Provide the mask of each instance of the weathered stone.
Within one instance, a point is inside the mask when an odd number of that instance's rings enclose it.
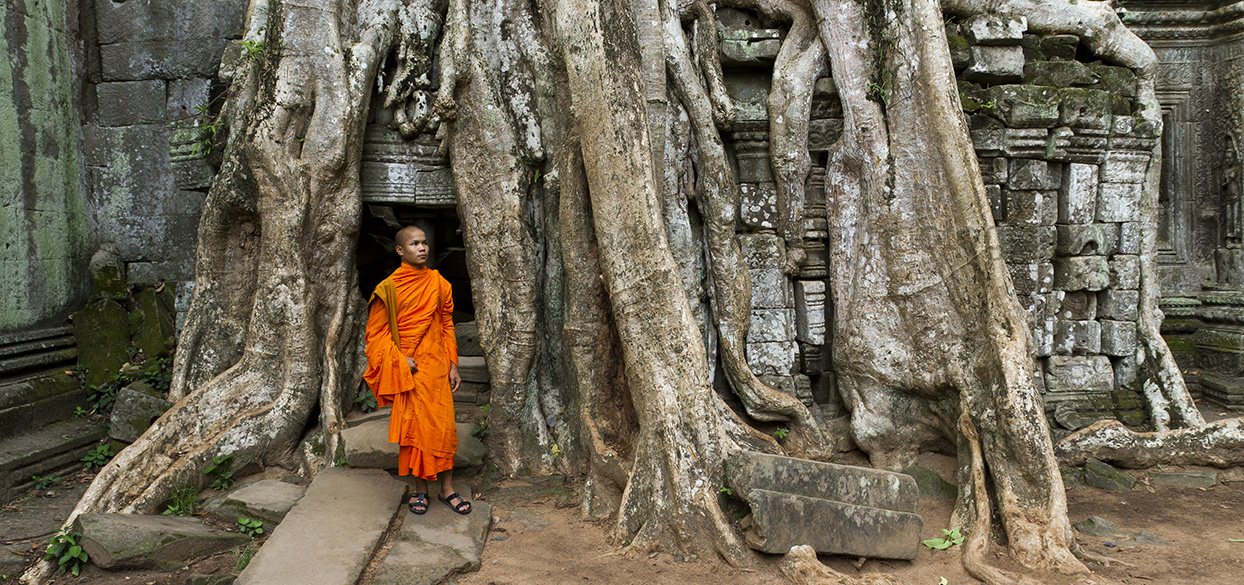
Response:
[[[1218,283],[1240,287],[1244,287],[1244,249],[1234,248],[1216,248],[1214,252],[1214,265]]]
[[[1085,485],[1099,489],[1115,491],[1129,491],[1134,488],[1136,480],[1132,477],[1119,471],[1108,464],[1096,459],[1091,458],[1086,462],[1082,478]]]
[[[825,280],[797,280],[794,284],[796,331],[797,340],[806,344],[821,345],[825,344],[826,323],[825,319],[826,287]]]
[[[1047,293],[1053,290],[1053,264],[1048,262],[1008,263],[1008,269],[1018,296]]]
[[[125,267],[116,251],[115,247],[108,245],[104,245],[92,255],[89,268],[93,286],[93,297],[118,300],[127,299],[129,294],[125,274]]]
[[[1064,392],[1108,392],[1113,390],[1113,371],[1109,358],[1102,356],[1071,356],[1055,355],[1048,358],[1045,376],[1045,386],[1050,393]]]
[[[985,190],[986,196],[989,201],[990,206],[991,216],[995,223],[1006,220],[1004,213],[1004,205],[1002,197],[1002,190],[1000,185],[985,184]]]
[[[447,576],[457,573],[478,570],[493,514],[492,506],[482,501],[473,501],[471,514],[459,515],[443,505],[430,505],[427,513],[416,520],[412,518],[403,523],[397,540],[380,565],[372,582],[375,585],[436,585],[444,582]]]
[[[1050,226],[1055,224],[1058,214],[1058,196],[1057,191],[1017,191],[1008,189],[1005,193],[1005,220],[1008,225]]]
[[[1107,92],[1090,89],[1073,88],[1057,89],[1060,111],[1059,126],[1100,130],[1109,130],[1113,121],[1114,105],[1113,96]]]
[[[104,127],[159,123],[166,121],[166,84],[163,79],[154,80],[110,82],[97,84],[98,110],[98,120],[100,125]]]
[[[924,520],[917,514],[862,506],[792,494],[755,489],[746,496],[752,508],[751,523],[744,536],[749,546],[766,553],[781,554],[796,545],[808,545],[819,553],[836,554],[874,558],[915,559],[919,549],[919,535]],[[825,531],[824,526],[833,526],[839,529]]]
[[[1024,263],[1047,261],[1054,257],[1055,245],[1055,226],[999,226],[996,228],[1002,253],[1007,262]]]
[[[1039,38],[1039,48],[1045,58],[1069,61],[1074,60],[1079,42],[1079,37],[1075,35],[1047,35]]]
[[[1097,88],[1125,98],[1131,98],[1136,96],[1137,86],[1137,79],[1135,74],[1129,67],[1111,66],[1098,62],[1087,65],[1099,81]]]
[[[125,569],[148,568],[169,571],[178,569],[192,562],[229,549],[249,541],[247,535],[213,529],[190,517],[152,516],[129,514],[100,514],[89,513],[79,515],[74,523],[73,530],[82,534],[81,544],[93,564],[106,569]]]
[[[740,184],[740,190],[746,184],[758,185],[765,192],[760,194],[751,194],[752,199],[767,201],[771,199],[776,199],[775,189],[767,142],[763,142],[761,148],[744,150],[740,148],[736,156],[738,163],[738,174],[736,179]],[[740,193],[744,201],[749,197],[748,193]]]
[[[1126,533],[1118,528],[1114,523],[1097,516],[1091,516],[1087,519],[1073,524],[1073,526],[1078,532],[1091,536],[1102,538],[1112,538],[1126,535]]]
[[[780,268],[750,269],[752,288],[752,309],[775,308],[789,308],[793,306],[793,302],[790,281]]]
[[[171,407],[172,403],[131,387],[125,387],[118,392],[111,416],[109,436],[114,439],[128,443],[132,443],[140,436],[166,411]]]
[[[1098,166],[1076,163],[1069,163],[1065,167],[1058,207],[1058,222],[1064,224],[1086,224],[1092,222],[1096,211],[1098,188]]]
[[[933,471],[921,466],[914,466],[904,470],[904,473],[913,477],[917,484],[922,498],[943,501],[955,500],[958,495],[958,489],[956,485],[947,481],[940,475]]]
[[[238,578],[237,585],[268,585],[276,583],[314,583],[322,585],[352,585],[356,583],[396,513],[408,513],[399,503],[404,499],[408,486],[380,470],[365,470],[331,467],[319,472],[304,496],[284,518]]]
[[[1009,177],[1009,188],[1017,190],[1049,190],[1058,189],[1062,182],[1061,170],[1057,163],[1051,164],[1041,159],[1011,159]]]
[[[350,427],[342,431],[342,441],[344,445],[346,464],[352,468],[397,470],[399,446],[389,442],[389,417],[378,417]],[[488,451],[479,440],[471,434],[473,425],[469,423],[457,423],[458,446],[454,456],[454,468],[462,469],[481,465]]]
[[[195,37],[209,37],[226,38],[236,36],[244,25],[243,19],[246,6],[228,2],[197,2],[181,0],[160,2],[113,2],[93,3],[94,19],[101,44],[161,40],[183,40],[187,43],[192,43]]]
[[[1137,361],[1134,355],[1129,355],[1112,361],[1114,372],[1115,385],[1116,391],[1122,391],[1126,389],[1137,390],[1141,387],[1138,384],[1140,375],[1139,366]]]
[[[797,370],[798,347],[796,341],[772,342],[747,343],[747,359],[749,367],[758,375],[787,376],[795,374]]]
[[[750,326],[746,338],[747,343],[784,342],[795,339],[795,311],[791,309],[762,309],[751,311]]]
[[[1097,297],[1096,293],[1080,292],[1061,292],[1056,314],[1059,319],[1084,321],[1095,319],[1097,314]]]
[[[755,228],[774,228],[777,220],[777,193],[775,184],[771,182],[763,183],[740,183],[740,218],[744,225]],[[765,164],[769,164],[766,159]]]
[[[7,437],[0,444],[0,501],[8,502],[30,487],[32,475],[47,476],[60,474],[67,470],[81,469],[80,459],[106,437],[106,429],[81,419],[72,419],[53,423]]]
[[[778,264],[782,259],[782,241],[775,233],[766,231],[757,233],[742,233],[738,235],[739,244],[747,265],[751,270],[770,269]]]
[[[1142,237],[1140,223],[1135,221],[1120,222],[1120,235],[1117,253],[1131,255],[1138,255],[1141,249]]]
[[[951,56],[952,66],[957,71],[961,71],[967,67],[971,61],[971,53],[969,40],[955,32],[950,31],[948,25],[947,41]]]
[[[1060,320],[1056,322],[1054,337],[1054,353],[1059,354],[1095,354],[1100,351],[1101,337],[1101,325],[1096,321],[1080,321]]]
[[[1135,321],[1138,315],[1139,299],[1139,292],[1135,290],[1121,290],[1112,288],[1102,291],[1099,295],[1098,314],[1101,318],[1122,321]]]
[[[276,480],[262,480],[236,488],[220,498],[209,503],[206,508],[208,513],[227,522],[231,522],[242,516],[260,520],[271,525],[279,524],[290,510],[304,495],[307,488],[302,486]]]
[[[172,312],[174,299],[174,292],[171,286],[160,285],[158,290],[154,288],[145,288],[134,295],[135,310],[128,315],[133,344],[149,358],[167,355],[169,351],[168,345],[175,332],[175,325]]]
[[[1105,257],[1099,256],[1073,256],[1054,258],[1054,287],[1060,290],[1071,291],[1086,290],[1093,291],[1105,289],[1109,283],[1109,266]]]
[[[1116,224],[1093,223],[1095,224],[1074,224],[1057,226],[1057,242],[1056,253],[1061,256],[1078,256],[1109,255],[1116,249],[1118,238],[1118,228]]]
[[[1027,24],[1025,18],[1013,19],[990,14],[974,16],[962,24],[962,29],[970,43],[977,45],[1018,45],[1023,38],[1023,34],[1027,29]]]
[[[748,451],[741,451],[729,457],[726,463],[726,482],[738,497],[743,497],[754,489],[796,494],[812,498],[904,512],[915,512],[918,506],[919,490],[915,480],[908,475],[869,468],[827,463]]]
[[[1203,488],[1210,488],[1216,485],[1219,479],[1216,472],[1189,472],[1167,471],[1151,471],[1148,478],[1155,484],[1169,485],[1182,487]]]
[[[454,326],[459,356],[484,356],[480,342],[477,322],[473,321],[457,323]]]
[[[722,32],[719,44],[719,57],[723,66],[741,67],[756,66],[767,66],[771,67],[780,48],[779,31],[775,29],[747,30],[737,30],[727,29]]]
[[[1017,82],[1023,78],[1025,60],[1022,47],[1016,46],[1003,47],[998,46],[972,46],[971,51],[971,62],[964,75],[969,81],[993,84]]]
[[[1141,184],[1121,183],[1101,183],[1100,188],[1100,194],[1097,209],[1097,220],[1104,222],[1120,222],[1133,221],[1138,217],[1142,188]]]
[[[1038,61],[1028,62],[1025,66],[1024,82],[1036,85],[1059,87],[1066,87],[1092,85],[1097,83],[1098,79],[1088,67],[1074,60],[1064,61]]]
[[[484,384],[491,383],[490,374],[484,357],[480,356],[470,356],[460,355],[458,364],[460,378],[465,382],[471,382]]]
[[[1001,157],[995,158],[981,158],[980,165],[983,180],[987,184],[1002,184],[1007,182],[1009,173],[1009,164],[1008,159]]]
[[[1134,322],[1105,320],[1101,322],[1101,352],[1106,355],[1123,357],[1131,355],[1135,351],[1137,344],[1137,327]]]
[[[127,348],[130,342],[130,333],[128,315],[120,303],[110,299],[101,299],[89,303],[74,315],[74,333],[79,351],[79,365],[86,369],[85,382],[87,386],[100,385],[112,378],[129,358]]]
[[[1114,255],[1109,262],[1109,275],[1111,288],[1130,290],[1139,289],[1140,271],[1140,263],[1139,256],[1127,255]]]
[[[226,42],[224,38],[188,38],[164,41],[122,42],[99,46],[102,77],[104,81],[123,81],[157,79],[174,79],[192,77],[214,77]]]
[[[209,78],[169,79],[167,91],[168,96],[165,116],[167,120],[179,120],[203,115],[202,110],[206,108],[210,99],[210,88],[211,82]]]

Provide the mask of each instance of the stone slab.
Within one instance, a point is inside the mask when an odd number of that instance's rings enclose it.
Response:
[[[1139,306],[1139,290],[1125,290],[1109,289],[1099,293],[1098,316],[1104,319],[1108,319],[1124,321],[1134,321],[1138,318]]]
[[[755,489],[746,496],[752,507],[752,526],[745,531],[745,538],[751,548],[773,554],[783,554],[796,545],[809,545],[819,553],[836,554],[873,558],[914,559],[918,553],[923,519],[918,514],[855,505],[792,494]]]
[[[354,585],[369,561],[380,539],[397,513],[406,513],[405,497],[408,486],[380,470],[366,470],[331,467],[319,472],[304,496],[285,517],[238,578],[237,585],[270,585],[278,583],[298,583],[328,585]]]
[[[305,494],[308,488],[277,480],[262,480],[233,489],[221,499],[206,506],[208,513],[227,522],[231,522],[242,516],[260,520],[268,524],[279,524],[293,507]]]
[[[463,382],[471,382],[487,384],[490,383],[490,374],[486,364],[485,359],[481,356],[465,356],[459,355],[459,374]]]
[[[114,439],[128,443],[134,442],[166,411],[172,406],[171,402],[144,393],[127,386],[119,391],[111,414],[109,436]]]
[[[82,514],[75,519],[73,529],[83,535],[81,544],[93,564],[106,569],[118,569],[151,568],[163,570],[175,570],[202,558],[236,547],[249,541],[249,537],[241,533],[221,531],[207,526],[194,517],[156,516],[124,514]]]
[[[421,516],[409,515],[405,518],[398,539],[377,570],[373,585],[434,585],[444,582],[445,578],[453,574],[478,570],[492,517],[492,508],[487,502],[473,501],[471,514],[458,515],[440,502],[433,499],[426,514]]]
[[[1046,388],[1050,393],[1066,392],[1108,392],[1113,390],[1113,371],[1109,358],[1102,356],[1056,356],[1048,358],[1045,379]]]
[[[1095,291],[1106,289],[1110,282],[1109,264],[1105,256],[1071,256],[1054,258],[1054,287],[1059,290],[1070,291],[1078,291],[1082,290]]]
[[[1102,326],[1098,321],[1090,320],[1085,321],[1065,320],[1057,320],[1054,331],[1054,345],[1053,349],[1056,354],[1096,354],[1101,350]]]
[[[1141,184],[1127,183],[1101,183],[1097,210],[1097,220],[1104,222],[1121,222],[1136,221],[1139,217],[1142,188]]]
[[[1209,488],[1217,484],[1218,480],[1218,475],[1214,472],[1199,472],[1151,471],[1148,476],[1152,483],[1182,487]]]
[[[353,468],[396,470],[399,450],[398,444],[388,442],[389,417],[383,417],[356,424],[342,431],[342,440],[344,445],[347,465]],[[472,423],[457,423],[458,447],[455,457],[455,468],[459,469],[481,465],[487,452],[483,444],[471,434],[473,427]]]
[[[728,458],[726,464],[726,479],[731,489],[737,494],[745,494],[755,489],[796,494],[812,498],[913,513],[918,509],[919,489],[915,480],[909,475],[862,467],[827,463],[748,451],[742,451]]]
[[[1017,19],[1007,18],[990,14],[984,14],[975,16],[963,23],[963,30],[970,43],[976,45],[1018,45],[1023,38],[1023,34],[1027,29],[1026,19],[1022,18]]]
[[[1057,189],[1061,186],[1062,178],[1062,171],[1057,163],[1052,164],[1043,160],[1018,158],[1010,161],[1009,182],[1010,188],[1018,190],[1050,190]]]
[[[140,81],[105,82],[97,85],[98,113],[99,124],[104,127],[159,123],[165,122],[167,109],[166,90],[166,82],[162,80],[146,80]]]
[[[1058,222],[1064,224],[1086,224],[1092,222],[1096,212],[1099,183],[1098,179],[1099,171],[1098,166],[1076,163],[1070,163],[1065,167],[1058,207]]]
[[[1110,491],[1129,491],[1134,488],[1136,480],[1130,476],[1121,472],[1100,460],[1089,458],[1085,465],[1082,479],[1087,486]]]
[[[1025,61],[1022,47],[1017,46],[972,46],[970,64],[964,75],[969,81],[992,84],[1014,82],[1022,80],[1024,72]]]

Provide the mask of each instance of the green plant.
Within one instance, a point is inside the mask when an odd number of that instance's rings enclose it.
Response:
[[[57,485],[61,482],[61,478],[56,476],[42,477],[35,475],[30,478],[34,481],[33,488],[37,491],[46,491]]]
[[[243,40],[241,43],[244,48],[247,52],[247,57],[257,65],[263,62],[265,45],[264,41]]]
[[[334,462],[334,467],[345,467],[347,464],[347,460],[344,455],[337,457]]]
[[[481,416],[476,418],[474,427],[471,432],[473,436],[481,440],[485,439],[489,432],[489,426],[487,418],[490,412],[491,406],[490,404],[485,404],[480,409]]]
[[[779,428],[774,432],[774,436],[779,440],[784,440],[789,434],[789,430],[785,428]]]
[[[262,521],[245,517],[238,517],[237,522],[240,531],[246,534],[251,538],[255,538],[259,535],[263,534],[264,530],[264,524]]]
[[[375,397],[369,388],[365,386],[360,389],[354,400],[354,403],[362,412],[367,413],[377,410],[378,406]]]
[[[97,446],[89,451],[80,461],[84,464],[85,468],[89,470],[101,468],[109,462],[111,458],[115,455],[112,451],[112,446],[108,444],[103,444]]]
[[[95,410],[102,413],[110,410],[115,403],[118,388],[111,381],[105,383],[101,386],[91,385],[88,390],[87,400]]]
[[[233,573],[236,574],[240,574],[248,565],[255,553],[255,551],[252,545],[248,543],[240,549],[237,554],[237,559]]]
[[[730,497],[734,497],[733,491],[728,487],[723,486],[719,488],[719,493],[723,494]]]
[[[53,536],[49,541],[44,560],[56,560],[61,573],[70,573],[76,577],[80,574],[82,566],[89,561],[89,556],[78,543],[82,536],[80,533],[64,530]]]
[[[76,409],[73,414],[74,418],[85,418],[90,412],[79,406],[74,408]]]
[[[211,489],[226,490],[230,488],[236,481],[233,477],[232,462],[232,454],[213,457],[213,462],[204,469],[203,473],[212,480],[209,486]]]
[[[192,515],[196,511],[198,496],[198,492],[193,488],[183,483],[171,493],[169,502],[166,509],[162,514],[169,516],[187,516]]]
[[[163,394],[167,392],[171,383],[172,367],[172,358],[171,357],[162,357],[152,360],[153,363],[146,368],[143,373],[142,379],[155,390]]]
[[[945,550],[953,546],[960,544],[964,541],[964,537],[960,535],[960,531],[959,527],[955,527],[949,530],[942,529],[943,537],[924,540],[923,543],[926,547],[936,550]]]

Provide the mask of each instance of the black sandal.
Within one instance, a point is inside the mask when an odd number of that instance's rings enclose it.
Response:
[[[438,499],[449,507],[458,514],[463,515],[469,514],[471,510],[471,504],[463,499],[456,491],[447,497],[442,497],[438,495]],[[450,502],[456,498],[458,502],[456,505]]]
[[[408,507],[411,513],[418,515],[426,514],[428,507],[427,494],[422,492],[411,494],[411,498],[408,503]]]

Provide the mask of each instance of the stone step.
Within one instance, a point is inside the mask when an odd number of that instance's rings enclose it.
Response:
[[[869,468],[820,462],[748,451],[742,451],[726,460],[726,480],[734,493],[745,499],[748,492],[756,489],[797,495],[868,507],[915,513],[918,505],[919,489],[915,479],[908,475]]]
[[[871,558],[915,559],[919,550],[923,518],[917,514],[849,504],[804,496],[758,489],[754,489],[746,495],[753,512],[744,536],[751,548],[773,554],[784,554],[797,545],[808,545],[821,554],[839,554]]]
[[[31,373],[17,379],[0,383],[0,439],[39,429],[53,423],[71,418],[79,407],[86,409],[88,405],[86,398],[87,392],[81,388],[77,378],[71,374],[66,374],[63,367]]]
[[[44,337],[17,343],[0,345],[0,359],[5,359],[16,356],[70,347],[74,346],[74,337],[70,334],[51,337]]]
[[[106,436],[107,429],[82,420],[71,420],[48,425],[41,429],[0,440],[0,502],[8,501],[32,485],[32,476],[48,477],[81,467],[80,459],[101,440]]]
[[[364,422],[352,426],[342,431],[342,441],[344,445],[347,465],[354,468],[396,470],[399,451],[399,445],[388,442],[389,416],[371,416]],[[469,423],[457,423],[458,441],[458,449],[455,455],[455,468],[460,469],[478,466],[482,464],[486,449],[482,443],[472,435],[473,425]],[[372,414],[388,412],[387,408]]]
[[[456,514],[433,496],[427,513],[422,516],[407,514],[398,537],[376,572],[372,585],[438,585],[449,575],[478,570],[492,515],[492,509],[489,504],[479,501],[472,502],[472,511],[466,515]]]
[[[88,554],[91,563],[106,569],[136,569],[147,568],[165,571],[175,571],[193,562],[249,542],[249,536],[236,532],[228,532],[212,528],[192,517],[182,517],[124,514],[82,514],[75,519],[73,530],[83,535],[81,545]]]
[[[481,356],[459,356],[459,374],[463,382],[468,382],[484,384],[490,383],[490,374],[485,361],[485,358]]]
[[[308,585],[355,585],[396,514],[406,513],[405,498],[408,485],[379,470],[364,470],[333,467],[319,472],[302,498],[287,514],[236,581],[236,585],[271,585],[281,583]]]
[[[62,336],[67,335],[72,335],[73,329],[71,325],[63,325],[54,327],[38,329],[31,329],[0,334],[0,346],[7,346],[42,339]]]
[[[233,523],[239,516],[259,520],[265,523],[267,529],[280,523],[298,501],[305,495],[307,488],[291,483],[270,479],[259,481],[235,488],[226,494],[212,499],[203,507],[207,513],[228,523]]]
[[[78,350],[74,347],[63,347],[42,352],[17,355],[0,359],[0,377],[7,377],[14,376],[26,371],[64,364],[71,368],[78,356]]]

